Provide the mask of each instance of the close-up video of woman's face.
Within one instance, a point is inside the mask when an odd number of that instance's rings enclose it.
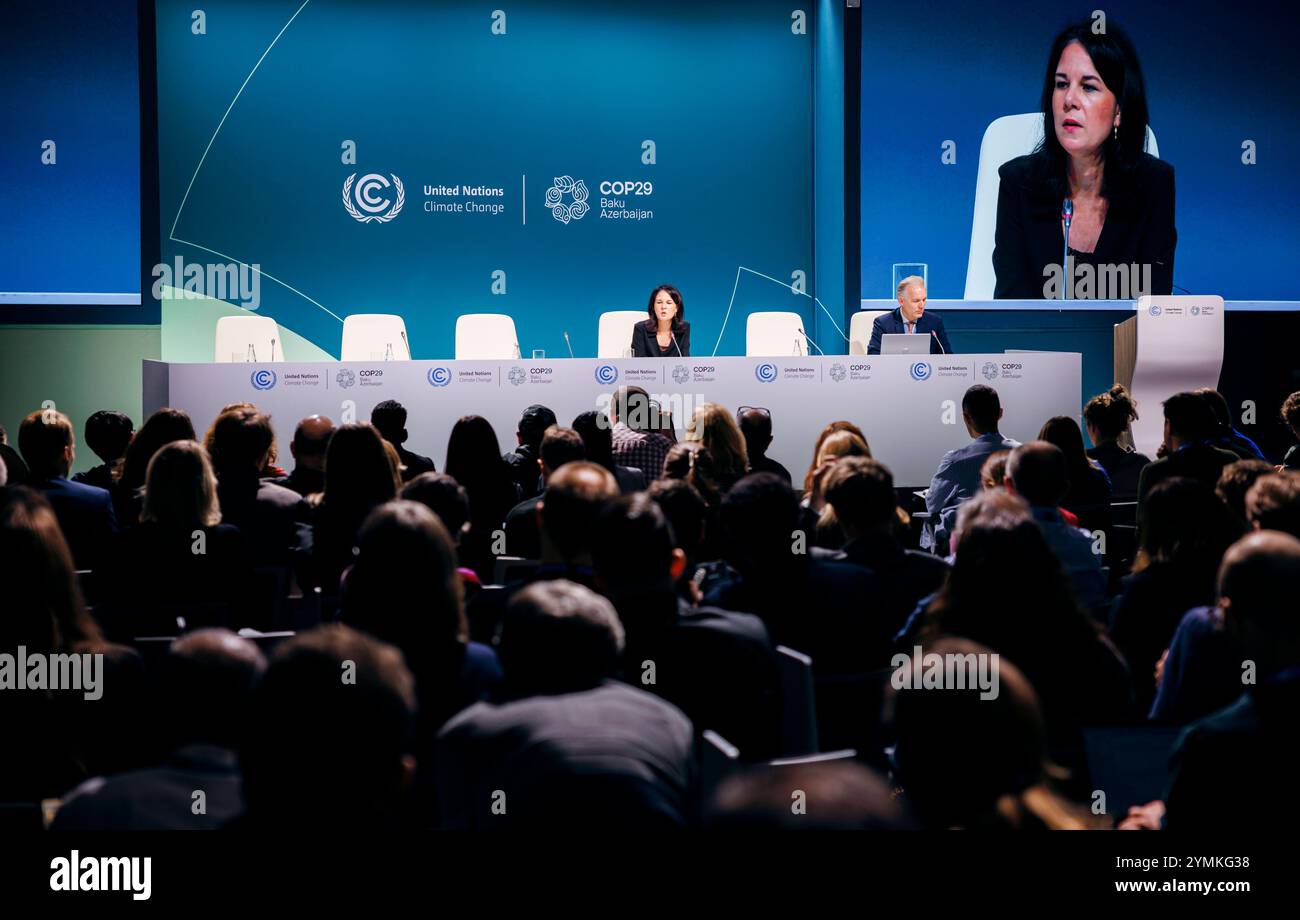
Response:
[[[1062,147],[1071,155],[1080,156],[1094,153],[1114,130],[1116,122],[1116,100],[1114,92],[1106,86],[1096,69],[1090,56],[1081,44],[1073,42],[1065,48],[1057,65],[1055,88],[1053,94],[1053,109],[1056,135]]]

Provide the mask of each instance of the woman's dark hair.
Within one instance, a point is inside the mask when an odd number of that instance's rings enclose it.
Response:
[[[1149,116],[1143,76],[1136,51],[1128,36],[1111,21],[1107,21],[1104,33],[1094,33],[1094,20],[1090,18],[1066,27],[1055,38],[1048,56],[1039,107],[1044,117],[1044,139],[1035,154],[1046,164],[1048,180],[1056,197],[1069,197],[1068,168],[1069,156],[1061,146],[1054,129],[1053,97],[1058,66],[1062,53],[1070,44],[1078,42],[1088,54],[1106,87],[1114,94],[1121,117],[1117,139],[1114,131],[1109,133],[1100,151],[1104,167],[1101,195],[1109,200],[1116,190],[1121,191],[1144,152]]]
[[[480,415],[467,415],[458,419],[450,432],[445,471],[470,492],[472,501],[474,492],[479,485],[510,479],[509,469],[501,455],[499,441],[489,421]]]
[[[1042,427],[1038,435],[1038,440],[1045,441],[1058,447],[1065,456],[1067,481],[1071,490],[1082,488],[1092,474],[1093,468],[1086,453],[1082,433],[1077,422],[1073,418],[1066,416],[1056,416],[1049,419]]]
[[[673,445],[666,454],[661,479],[670,480],[680,480],[691,484],[699,493],[708,507],[715,508],[720,505],[722,494],[711,455],[701,447],[700,442],[682,442]]]
[[[357,518],[376,506],[394,498],[397,491],[397,483],[381,437],[376,429],[368,423],[352,423],[340,426],[331,437],[326,453],[323,506],[331,512]]]
[[[1083,413],[1086,424],[1091,426],[1102,440],[1108,442],[1119,438],[1138,417],[1136,404],[1124,385],[1117,383],[1106,392],[1092,397],[1085,406]]]
[[[153,413],[136,433],[127,447],[117,471],[117,481],[123,488],[132,490],[144,486],[149,462],[160,447],[176,441],[196,440],[195,430],[189,415],[182,410],[173,408],[161,408]]]
[[[1245,521],[1237,520],[1232,511],[1210,486],[1198,480],[1184,477],[1174,477],[1155,484],[1145,498],[1139,530],[1139,553],[1134,568],[1138,570],[1156,561],[1176,564],[1191,577],[1205,577],[1207,585],[1212,585],[1223,555],[1231,544],[1245,532]]]
[[[586,459],[601,465],[611,472],[615,470],[612,449],[612,427],[607,416],[598,410],[588,410],[575,417],[571,426],[580,435],[585,445]]]
[[[661,291],[667,293],[677,306],[677,311],[672,320],[671,328],[674,335],[681,335],[685,329],[685,310],[683,298],[680,293],[673,285],[661,284],[652,290],[649,297],[647,309],[648,319],[644,324],[652,331],[657,330],[657,318],[655,314],[654,304],[657,296]]]

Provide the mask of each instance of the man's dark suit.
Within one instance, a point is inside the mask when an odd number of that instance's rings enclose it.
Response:
[[[681,333],[674,332],[675,344],[671,341],[666,349],[661,350],[657,340],[657,332],[655,327],[647,326],[647,321],[637,322],[634,328],[631,345],[634,357],[689,357],[691,353],[690,348],[690,323],[683,323],[684,328]]]
[[[876,664],[882,668],[887,664],[892,648],[892,638],[906,623],[909,616],[921,599],[935,592],[942,586],[950,567],[944,559],[930,554],[904,549],[893,537],[886,534],[866,534],[845,544],[837,558],[862,566],[874,572],[879,582],[873,615],[881,627],[880,644],[874,651],[878,653]]]
[[[942,353],[951,354],[952,350],[941,317],[927,310],[916,322],[915,334],[929,337],[930,353],[938,353],[942,345]],[[885,334],[904,334],[908,332],[900,307],[875,318],[873,323],[872,332],[867,350],[867,354],[881,354],[881,336]],[[937,346],[935,340],[936,336],[938,340]]]
[[[247,548],[254,566],[273,566],[288,562],[295,552],[309,552],[312,545],[309,506],[300,494],[266,479],[233,480],[227,477],[218,481],[218,495],[223,522],[239,528],[247,541]]]
[[[1144,467],[1139,476],[1137,511],[1140,519],[1147,494],[1156,483],[1174,477],[1187,477],[1201,481],[1213,489],[1216,485],[1223,468],[1239,459],[1235,454],[1207,443],[1198,443],[1185,446],[1165,457],[1153,461]]]
[[[32,487],[44,494],[53,508],[64,536],[68,543],[78,569],[94,569],[108,548],[112,537],[119,531],[110,494],[107,490],[74,482],[62,477],[29,483]]]
[[[505,518],[506,554],[527,559],[537,559],[541,557],[540,529],[537,517],[537,506],[544,500],[545,490],[543,492],[516,505]]]

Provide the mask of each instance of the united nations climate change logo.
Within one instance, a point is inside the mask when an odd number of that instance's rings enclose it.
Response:
[[[575,180],[570,176],[554,177],[554,184],[545,191],[545,205],[550,209],[554,218],[562,223],[567,224],[572,220],[579,220],[589,211],[588,198],[588,191],[583,180]]]
[[[597,382],[603,385],[608,385],[614,383],[618,378],[618,369],[612,365],[605,364],[597,367],[595,371],[595,378]]]
[[[374,173],[363,175],[357,182],[355,172],[344,181],[342,197],[345,208],[352,217],[362,223],[391,221],[400,212],[404,204],[404,188],[400,179],[394,174],[390,174],[392,182],[383,175]],[[395,187],[395,200],[387,197],[384,190]]]
[[[515,365],[508,373],[508,378],[510,383],[515,386],[522,385],[526,378],[525,370],[521,367]]]
[[[427,379],[431,386],[438,387],[445,387],[450,383],[451,376],[448,368],[440,366],[431,368],[428,372]]]
[[[1149,308],[1149,314],[1154,317],[1161,315],[1162,311],[1161,307],[1156,304],[1152,304]]]
[[[352,387],[355,383],[355,374],[351,369],[343,368],[338,371],[336,378],[336,383],[340,388],[345,389]]]
[[[253,372],[250,379],[253,387],[258,390],[268,390],[274,387],[276,383],[276,375],[274,371],[267,369],[261,369]]]
[[[932,368],[930,364],[925,362],[916,362],[910,366],[909,373],[912,379],[919,381],[927,380],[931,376]]]
[[[835,363],[830,367],[829,374],[832,380],[837,383],[843,381],[847,375],[847,369],[843,364]]]
[[[679,385],[686,383],[689,379],[691,373],[686,365],[675,365],[672,371],[672,379]]]
[[[981,372],[985,379],[991,381],[995,379],[999,376],[999,369],[996,362],[986,362],[982,365]]]
[[[776,365],[769,363],[761,363],[755,369],[756,378],[761,382],[766,383],[772,382],[776,379],[778,372]]]

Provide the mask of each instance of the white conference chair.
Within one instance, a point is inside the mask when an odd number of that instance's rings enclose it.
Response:
[[[1028,113],[998,117],[987,127],[981,143],[964,300],[992,300],[996,278],[992,262],[1000,181],[999,168],[1011,159],[1031,153],[1044,138],[1042,113]],[[1160,157],[1155,136],[1148,125],[1145,150],[1154,157]]]
[[[850,344],[849,354],[854,355],[865,355],[871,338],[873,325],[875,319],[890,312],[885,310],[860,310],[852,314],[849,334]]]
[[[797,312],[754,312],[748,316],[746,331],[746,356],[791,356],[808,354],[808,347],[802,319]]]
[[[261,363],[283,360],[283,351],[277,324],[271,317],[250,315],[221,316],[217,321],[214,342],[214,363],[237,363],[251,361]]]
[[[344,319],[340,361],[410,360],[411,354],[403,317],[393,314],[353,314]]]
[[[460,360],[509,360],[521,357],[514,320],[507,314],[466,314],[458,317],[455,330],[455,359]]]
[[[631,345],[634,328],[637,322],[643,321],[648,318],[645,311],[626,310],[604,312],[599,316],[598,333],[598,359],[626,357]]]

